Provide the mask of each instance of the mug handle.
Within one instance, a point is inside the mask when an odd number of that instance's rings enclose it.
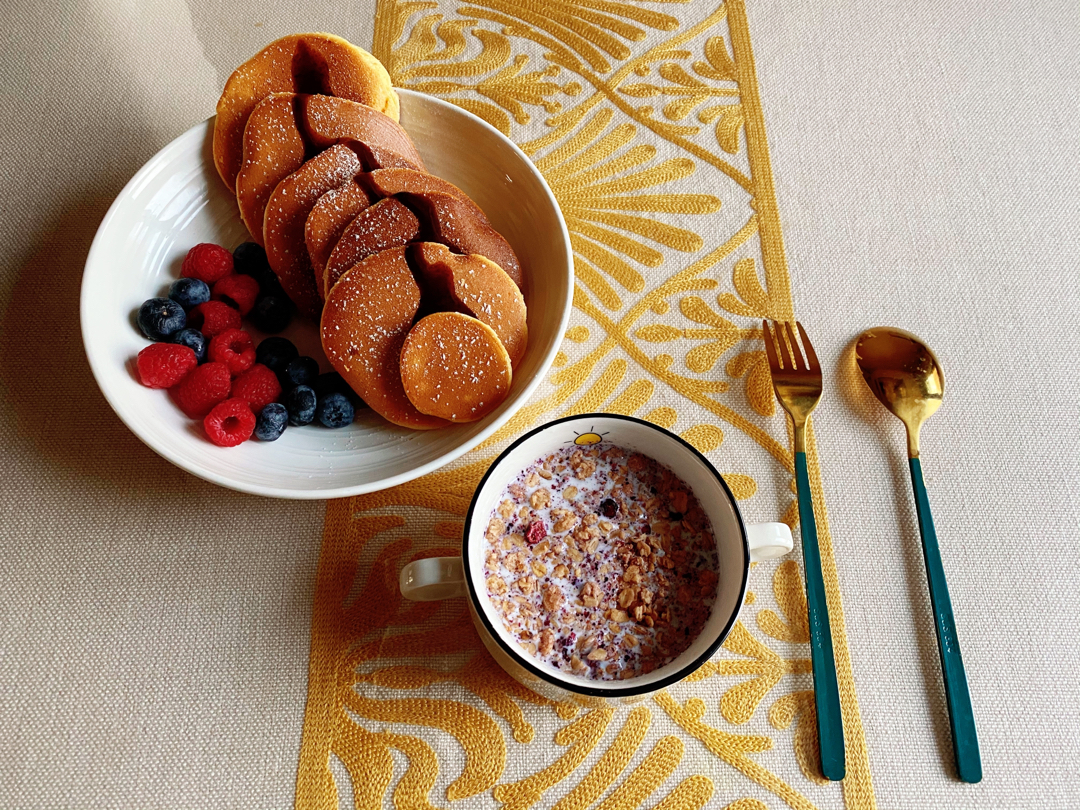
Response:
[[[750,561],[755,562],[782,557],[793,550],[793,536],[790,528],[786,523],[773,522],[746,526],[747,540],[749,549]]]
[[[466,589],[461,557],[440,557],[417,560],[405,565],[399,576],[400,591],[403,597],[412,601],[437,601],[466,595]],[[793,537],[790,529],[785,523],[765,523],[746,527],[751,562],[777,558],[793,550]]]
[[[461,557],[439,557],[416,560],[406,565],[402,570],[399,577],[399,585],[402,596],[412,601],[437,601],[466,595],[466,587]]]

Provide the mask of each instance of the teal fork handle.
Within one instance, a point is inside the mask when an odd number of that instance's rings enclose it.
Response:
[[[798,504],[805,572],[815,700],[823,775],[832,782],[842,780],[845,775],[845,744],[830,624],[822,572],[822,567],[805,453],[795,452],[795,466]]]
[[[981,760],[974,717],[967,681],[957,637],[954,616],[919,458],[910,458],[909,462],[923,549],[929,589],[940,656],[955,757],[959,780],[968,783],[976,783],[982,780]]]

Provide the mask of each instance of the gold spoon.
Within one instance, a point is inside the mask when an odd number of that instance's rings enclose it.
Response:
[[[919,434],[922,423],[940,408],[944,391],[944,376],[939,362],[933,352],[913,334],[890,326],[866,330],[856,341],[855,359],[867,384],[880,402],[903,422],[907,429],[909,464],[912,480],[940,656],[958,774],[961,781],[975,784],[983,778],[975,723],[949,595],[919,458]]]

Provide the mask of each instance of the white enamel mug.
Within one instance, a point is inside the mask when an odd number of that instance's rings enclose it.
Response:
[[[475,626],[487,650],[510,675],[527,687],[557,702],[581,695],[621,702],[632,702],[646,697],[691,674],[716,653],[737,620],[745,595],[751,562],[779,557],[793,550],[792,533],[786,524],[774,522],[746,527],[731,491],[711,463],[686,441],[653,424],[631,417],[607,414],[587,414],[550,422],[520,437],[497,458],[479,484],[464,523],[462,557],[420,559],[405,566],[400,575],[401,594],[410,600],[427,601],[466,596]],[[707,622],[695,641],[673,661],[651,672],[623,680],[588,680],[562,671],[526,652],[506,630],[488,596],[483,575],[484,554],[489,546],[483,534],[507,484],[537,460],[570,444],[589,445],[601,442],[622,447],[651,457],[668,467],[691,488],[709,519],[718,549],[719,577],[717,595]]]

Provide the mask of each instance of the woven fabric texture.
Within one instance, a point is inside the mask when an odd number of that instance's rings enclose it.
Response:
[[[876,802],[880,808],[1072,808],[1080,801],[1075,765],[1080,755],[1080,581],[1080,388],[1073,370],[1080,348],[1080,165],[1080,15],[1071,3],[793,4],[756,0],[746,8],[795,308],[827,370],[826,396],[815,416],[816,441]],[[375,2],[299,7],[281,2],[113,4],[97,1],[60,9],[15,2],[0,10],[3,134],[8,147],[0,193],[5,236],[0,255],[0,807],[288,807],[297,803],[313,612],[326,504],[271,501],[238,495],[196,480],[154,455],[124,428],[93,385],[78,333],[78,283],[89,242],[110,201],[139,166],[167,142],[210,113],[230,70],[270,40],[298,30],[327,30],[374,48]],[[956,783],[899,423],[881,411],[850,373],[849,343],[861,329],[886,322],[924,336],[946,365],[946,403],[923,433],[923,460],[970,680],[986,776],[977,787]],[[616,753],[641,740],[617,784],[642,773],[607,806],[730,807],[737,810],[799,806],[724,764],[671,716],[678,706],[652,704],[620,714],[570,778],[534,805],[545,808],[578,784],[619,736]],[[795,757],[797,698],[775,709],[776,728],[764,715],[779,697],[809,689],[808,674],[793,671],[757,709],[749,726],[724,725],[719,692],[701,692],[706,681],[672,690],[678,704],[705,693],[704,722],[731,732],[769,735],[773,749],[756,755],[816,807],[842,807],[844,795],[807,778]],[[527,745],[499,718],[500,737],[537,754],[507,767],[499,782],[526,779],[598,731],[586,723],[554,740],[571,721],[549,707]],[[770,519],[789,498],[786,473],[760,473],[738,431],[722,427],[721,470],[754,477],[757,489],[742,505],[752,520]],[[452,735],[435,732],[441,771],[428,797],[435,807],[496,807],[490,791],[449,803],[446,788],[462,775],[466,760]],[[806,656],[758,629],[759,609],[789,620],[779,566],[753,574],[752,631],[793,660]],[[716,11],[673,3],[642,3],[642,9],[683,19]],[[681,181],[680,193],[725,196],[710,184]],[[541,98],[518,100],[535,121],[550,116]],[[700,229],[706,213],[677,224],[711,239],[722,231]],[[722,290],[695,293],[711,304],[734,283],[728,264]],[[406,757],[392,753],[394,785],[406,772]],[[769,430],[786,446],[783,423],[775,414]],[[644,410],[679,406],[657,394]],[[655,98],[652,112],[663,123],[666,100]],[[371,731],[409,726],[369,720]],[[588,346],[570,340],[569,362]],[[418,3],[412,25],[435,7]],[[745,389],[750,369],[730,382]]]

